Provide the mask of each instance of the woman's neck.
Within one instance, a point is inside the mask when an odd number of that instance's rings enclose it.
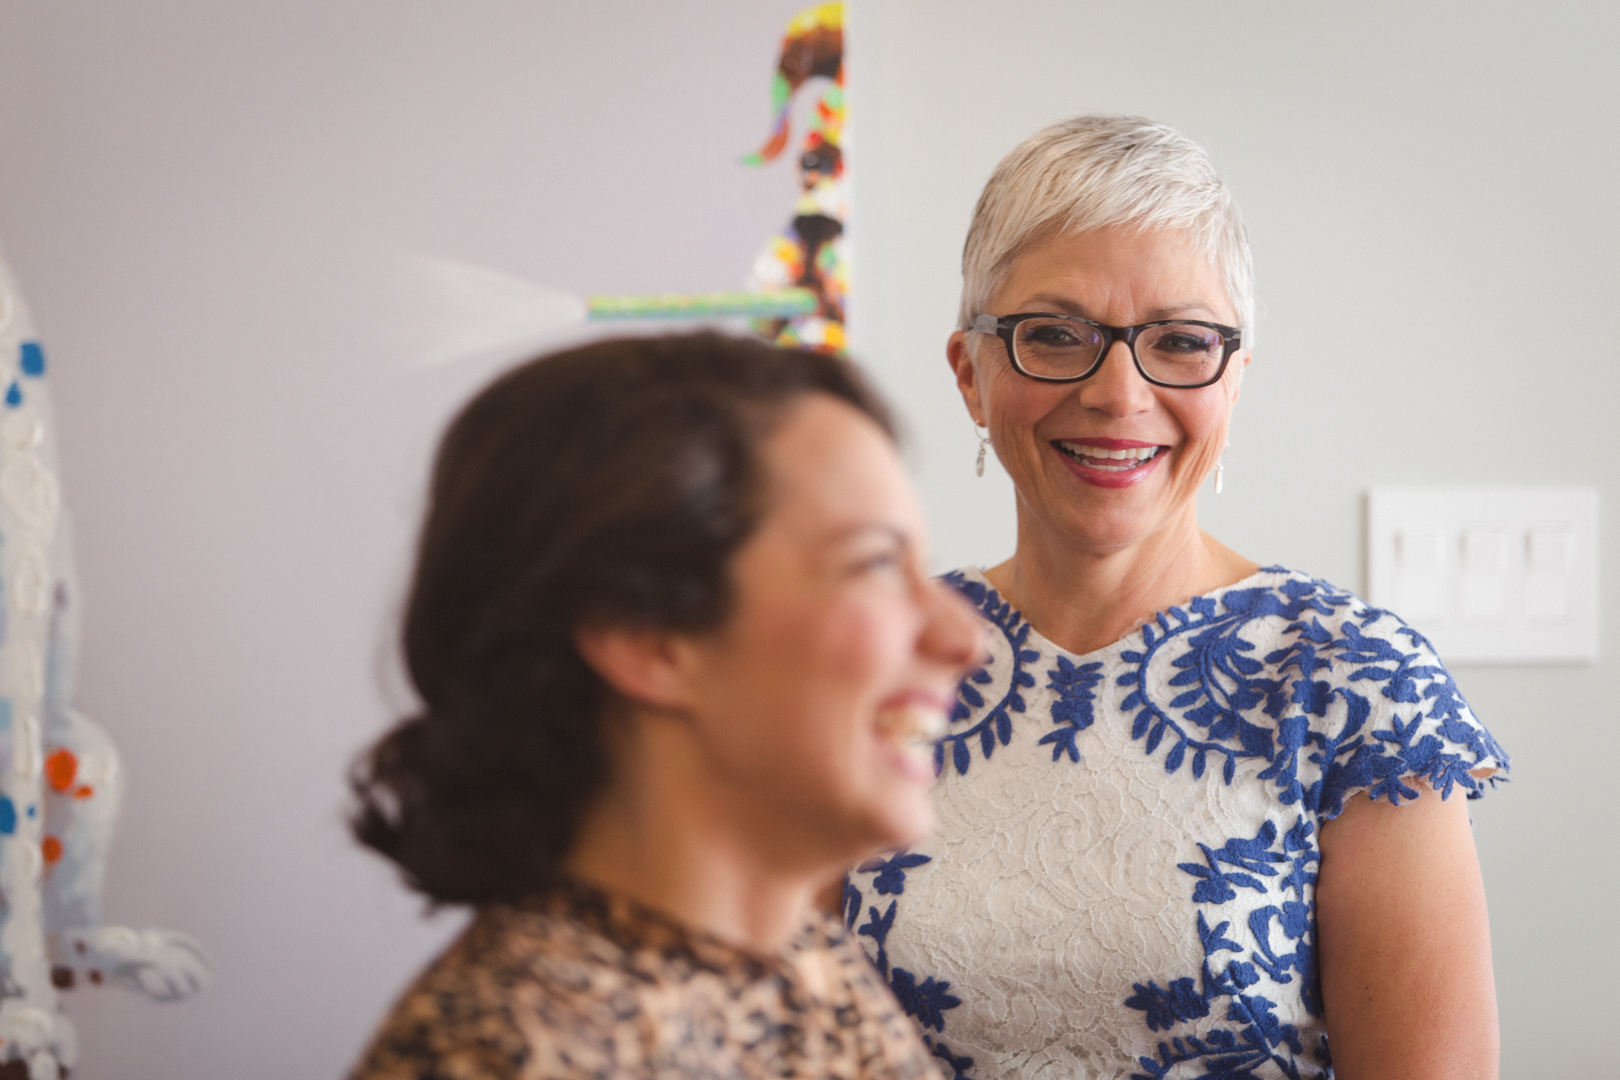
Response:
[[[985,573],[989,581],[1042,635],[1070,652],[1085,654],[1113,643],[1158,612],[1204,593],[1230,585],[1256,572],[1258,565],[1225,547],[1201,530],[1190,510],[1186,517],[1130,546],[1105,552],[1090,550],[1057,537],[1020,514],[1016,555]]]
[[[768,858],[759,837],[750,835],[748,818],[695,774],[691,748],[685,745],[678,724],[656,721],[639,727],[637,747],[618,757],[618,779],[587,814],[564,869],[579,879],[630,898],[734,944],[765,952],[779,952],[805,924],[816,891],[836,869],[778,865]]]

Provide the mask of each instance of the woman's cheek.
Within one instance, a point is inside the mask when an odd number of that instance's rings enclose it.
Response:
[[[841,602],[824,623],[827,629],[821,640],[822,667],[825,677],[844,692],[860,700],[863,721],[870,721],[878,700],[899,688],[909,657],[910,635],[903,619],[894,612],[895,601],[887,596],[888,588],[861,590],[868,595],[856,595]]]

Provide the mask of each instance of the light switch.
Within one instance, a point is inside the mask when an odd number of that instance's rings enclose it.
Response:
[[[1400,607],[1414,618],[1436,616],[1440,611],[1440,591],[1444,566],[1442,534],[1436,529],[1419,527],[1403,528],[1397,535],[1398,566],[1396,588]]]
[[[1569,612],[1570,575],[1573,568],[1575,549],[1575,531],[1567,526],[1543,526],[1528,530],[1524,604],[1527,616],[1539,620],[1567,618]]]
[[[1469,619],[1494,619],[1503,617],[1506,612],[1507,535],[1496,528],[1469,528],[1462,533],[1462,571],[1460,581],[1460,614]]]
[[[1575,533],[1569,526],[1541,526],[1531,528],[1528,532],[1528,545],[1527,560],[1531,573],[1564,576],[1570,570],[1574,548]]]
[[[1373,489],[1368,499],[1368,600],[1391,610],[1427,635],[1447,662],[1569,662],[1597,658],[1598,498],[1594,489],[1501,489]]]

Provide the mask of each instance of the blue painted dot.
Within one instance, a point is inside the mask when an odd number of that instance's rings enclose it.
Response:
[[[41,377],[45,374],[46,362],[45,354],[41,343],[33,341],[24,341],[20,347],[20,369],[24,375],[32,377]]]
[[[16,833],[17,817],[15,805],[9,797],[0,796],[0,834],[9,835]]]
[[[28,806],[27,814],[28,818],[32,819],[37,817],[37,807],[33,805]]]
[[[21,405],[23,398],[21,389],[17,382],[13,381],[7,389],[4,400],[7,406],[14,408]]]

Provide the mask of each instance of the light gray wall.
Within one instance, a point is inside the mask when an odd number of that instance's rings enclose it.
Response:
[[[1205,527],[1243,553],[1363,589],[1361,492],[1373,484],[1593,484],[1602,490],[1606,535],[1620,529],[1620,442],[1614,431],[1620,372],[1609,324],[1620,292],[1620,217],[1613,178],[1620,172],[1620,9],[1609,3],[1308,3],[1154,0],[1125,4],[1058,0],[866,0],[852,32],[852,108],[859,121],[857,344],[909,418],[941,566],[999,561],[1012,550],[1011,486],[998,468],[974,480],[975,438],[945,368],[942,346],[955,318],[962,236],[979,189],[1003,153],[1043,124],[1085,111],[1139,112],[1174,124],[1209,147],[1244,210],[1256,256],[1260,305],[1258,348],[1234,422],[1224,495],[1203,498]],[[1620,937],[1613,918],[1620,866],[1608,853],[1618,820],[1612,797],[1620,734],[1613,684],[1620,678],[1620,575],[1611,541],[1602,601],[1605,660],[1586,667],[1459,668],[1456,674],[1472,705],[1516,758],[1515,782],[1475,806],[1476,833],[1490,895],[1506,1078],[1614,1074],[1607,1022],[1620,1006]]]
[[[163,1008],[107,991],[75,997],[87,1080],[318,1076],[341,1072],[388,998],[456,923],[425,921],[385,868],[355,851],[341,829],[341,768],[397,707],[378,688],[431,438],[449,411],[491,368],[489,361],[426,372],[402,369],[379,328],[408,314],[377,282],[370,256],[386,247],[422,249],[593,292],[733,286],[792,197],[791,175],[733,168],[764,136],[771,51],[795,2],[555,4],[357,0],[0,0],[0,235],[52,350],[65,471],[88,603],[81,702],[122,744],[132,781],[111,881],[111,917],[190,930],[211,947],[219,980],[198,1002]],[[862,0],[852,46],[858,170],[857,340],[908,415],[943,565],[999,559],[1011,546],[1011,495],[998,469],[972,479],[973,439],[941,359],[955,304],[958,250],[974,195],[1002,152],[1041,123],[1104,108],[1158,115],[1210,145],[1245,208],[1258,255],[1263,335],[1237,420],[1225,494],[1204,507],[1209,528],[1243,552],[1361,586],[1359,492],[1373,482],[1595,483],[1614,507],[1620,450],[1606,414],[1620,389],[1606,332],[1563,329],[1562,320],[1610,316],[1617,287],[1615,13],[1609,4],[1516,5]],[[1492,898],[1508,1078],[1603,1075],[1620,942],[1606,918],[1620,880],[1604,844],[1616,821],[1602,794],[1620,742],[1603,686],[1615,660],[1590,668],[1458,671],[1469,698],[1518,758],[1517,782],[1480,805],[1475,817]]]
[[[109,916],[122,923],[179,927],[204,941],[216,964],[217,983],[194,1003],[161,1007],[112,990],[73,994],[69,1007],[83,1035],[82,1080],[243,1080],[340,1075],[394,992],[458,922],[453,915],[429,923],[382,863],[360,853],[342,830],[343,767],[393,714],[377,677],[401,590],[431,441],[452,407],[490,372],[488,362],[426,372],[402,368],[381,330],[407,314],[376,271],[380,252],[413,247],[588,292],[737,288],[763,240],[784,222],[797,190],[791,163],[759,173],[736,163],[767,137],[774,52],[797,0],[711,0],[703,5],[327,0],[0,0],[0,236],[51,351],[67,502],[75,516],[86,611],[80,703],[123,747],[129,794],[111,870]]]

